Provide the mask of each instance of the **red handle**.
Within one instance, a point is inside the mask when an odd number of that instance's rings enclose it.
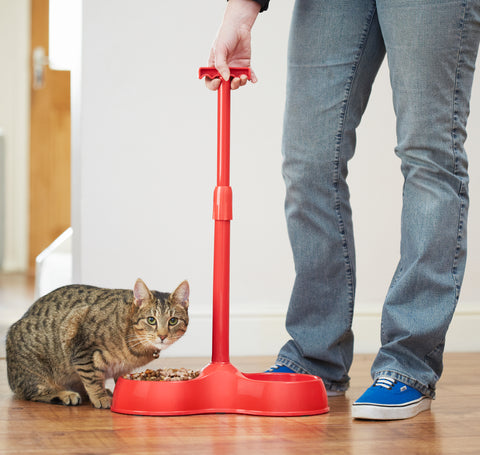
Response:
[[[212,79],[222,77],[216,68],[212,67],[203,67],[199,69],[199,78],[201,79],[206,76]],[[249,81],[251,78],[251,69],[247,67],[229,67],[231,77],[239,77],[242,75],[247,75]]]

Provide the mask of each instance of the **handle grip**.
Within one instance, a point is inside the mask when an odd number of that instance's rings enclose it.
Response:
[[[199,80],[206,76],[212,79],[218,78],[222,78],[221,74],[218,71],[215,67],[201,67],[199,70]],[[230,77],[239,77],[242,75],[247,75],[249,81],[251,78],[251,69],[247,67],[229,67],[230,73]]]

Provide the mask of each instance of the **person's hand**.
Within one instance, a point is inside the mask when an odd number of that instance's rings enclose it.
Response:
[[[223,21],[217,35],[211,50],[208,65],[217,69],[224,80],[229,80],[230,76],[229,67],[250,67],[251,59],[251,29],[260,10],[260,5],[252,0],[230,0],[227,5]],[[235,90],[247,83],[247,75],[233,78],[231,82],[231,88]],[[211,90],[217,90],[222,82],[219,78],[214,79],[206,78],[206,86]],[[257,80],[253,71],[251,71],[251,80],[254,84]]]

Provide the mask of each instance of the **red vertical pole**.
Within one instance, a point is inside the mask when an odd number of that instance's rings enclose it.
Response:
[[[198,77],[221,78],[221,83],[218,93],[217,146],[217,185],[214,192],[213,219],[215,220],[214,247],[213,298],[212,362],[229,363],[229,298],[230,276],[230,222],[232,218],[232,192],[229,181],[230,175],[230,80],[224,81],[218,71],[214,68],[209,68],[200,68]],[[251,73],[250,68],[230,68],[230,77],[238,77],[245,75],[251,81]]]
[[[230,184],[230,81],[222,80],[218,93],[217,145],[217,185],[214,192],[214,202],[213,217],[215,221],[214,246],[213,306],[212,362],[229,362],[229,298],[230,276],[230,221],[232,217],[232,192]]]

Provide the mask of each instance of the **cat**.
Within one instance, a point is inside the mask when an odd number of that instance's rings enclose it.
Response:
[[[138,278],[133,290],[107,289],[84,285],[69,285],[53,291],[37,300],[29,309],[22,318],[9,328],[6,341],[8,379],[10,387],[18,398],[35,401],[78,406],[87,396],[95,408],[111,408],[112,392],[105,388],[105,379],[113,377],[115,381],[121,376],[158,358],[160,351],[168,347],[184,334],[188,326],[189,284],[184,280],[172,294],[149,290],[142,280]]]

